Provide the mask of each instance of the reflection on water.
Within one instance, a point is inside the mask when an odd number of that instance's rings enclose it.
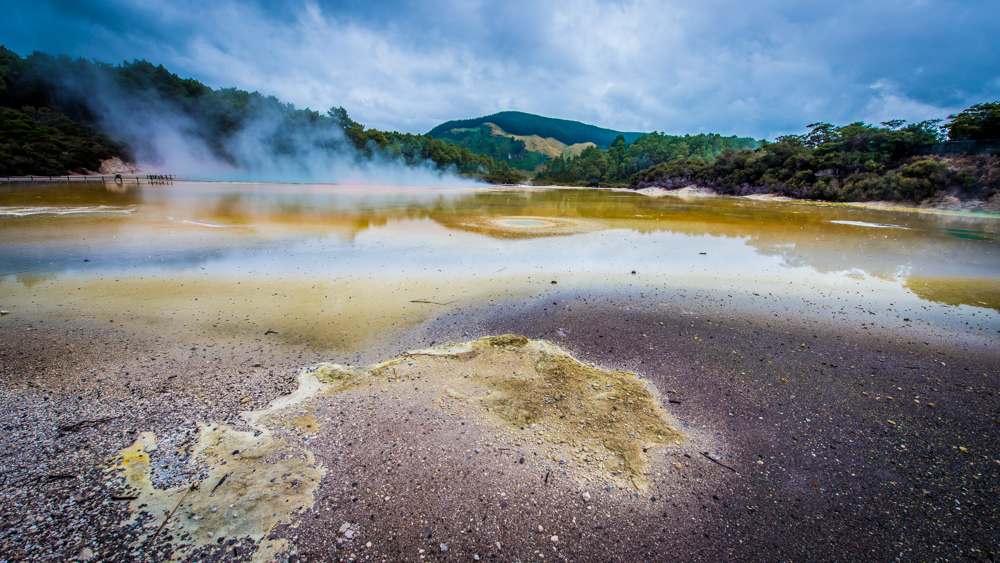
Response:
[[[939,278],[910,277],[905,280],[905,287],[922,298],[931,301],[954,306],[967,305],[992,309],[1000,311],[1000,279],[996,278],[991,279]]]
[[[0,217],[6,216],[21,217],[36,215],[57,215],[62,216],[66,215],[89,214],[109,214],[132,213],[135,207],[118,207],[102,205],[96,206],[72,207],[38,206],[24,207],[0,207]]]
[[[89,287],[95,303],[112,303],[114,295],[98,295],[111,277],[128,286],[132,300],[151,290],[164,310],[180,308],[180,300],[166,298],[184,280],[219,284],[211,290],[234,299],[213,301],[211,306],[246,316],[272,296],[256,290],[245,306],[236,304],[244,281],[281,279],[295,287],[320,283],[341,297],[362,287],[379,287],[385,296],[402,292],[415,299],[445,299],[460,293],[471,302],[540,294],[537,285],[558,280],[561,288],[615,290],[642,287],[659,289],[691,287],[771,292],[778,285],[807,295],[857,282],[857,289],[879,287],[890,303],[908,296],[945,305],[1000,310],[1000,221],[995,217],[909,212],[730,198],[655,198],[624,191],[573,189],[465,189],[209,183],[178,183],[168,186],[143,186],[115,193],[97,185],[3,187],[0,192],[0,280],[7,279],[0,287],[10,298],[12,281],[24,288]],[[419,322],[422,314],[399,314],[407,304],[364,292],[370,300],[351,317],[356,321],[372,307],[384,308],[386,324]],[[318,325],[332,320],[309,312],[312,289],[300,292],[298,317]],[[330,284],[349,283],[358,285],[337,289]],[[642,278],[629,277],[637,269]]]
[[[851,225],[862,227],[884,228],[893,229],[905,229],[908,227],[902,227],[898,225],[884,224],[872,223],[861,221],[833,220],[829,222],[838,224]]]

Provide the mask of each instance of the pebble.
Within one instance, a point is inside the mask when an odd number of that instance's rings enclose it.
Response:
[[[147,453],[152,453],[158,450],[158,446],[156,444],[152,444],[150,445],[145,447],[144,450]]]
[[[538,528],[538,532],[540,533],[544,532],[544,529],[542,525],[539,525]]]
[[[556,543],[560,540],[559,539],[558,535],[552,535],[550,539],[552,542]]]
[[[448,551],[448,547],[447,544],[443,543],[440,544],[440,549],[442,552],[446,552]]]
[[[338,533],[344,535],[348,530],[349,532],[350,528],[351,524],[348,522],[344,522],[340,527],[338,531]]]
[[[590,501],[591,497],[592,496],[588,493],[590,492],[584,492],[582,495],[583,500],[588,501]]]

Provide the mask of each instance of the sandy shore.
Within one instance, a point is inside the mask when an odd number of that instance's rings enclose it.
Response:
[[[681,442],[650,445],[642,487],[586,467],[588,453],[538,427],[504,426],[475,404],[459,400],[433,379],[393,381],[316,396],[308,410],[267,423],[281,447],[260,463],[295,463],[272,477],[276,485],[225,493],[247,467],[242,456],[270,434],[254,431],[244,411],[261,411],[298,388],[300,368],[321,362],[358,363],[355,355],[290,345],[263,333],[259,338],[193,342],[132,331],[126,325],[65,321],[57,324],[6,317],[0,321],[0,359],[3,489],[0,560],[163,560],[197,533],[203,541],[181,553],[193,560],[463,560],[505,561],[806,560],[992,560],[1000,541],[996,496],[1000,487],[998,354],[947,341],[904,343],[890,335],[810,334],[756,319],[670,315],[613,299],[584,301],[564,295],[558,308],[535,302],[516,307],[443,312],[437,319],[407,330],[393,344],[364,350],[365,363],[388,360],[407,350],[508,332],[553,341],[586,363],[636,372],[659,393],[663,411],[685,438]],[[279,489],[298,506],[272,511],[274,525],[262,532],[228,523],[229,535],[208,535],[183,508],[160,530],[152,506],[182,506],[185,495],[197,495],[236,522],[265,519],[229,513],[224,502]],[[153,489],[178,491],[169,497],[128,486],[121,469],[130,450],[147,467]],[[244,445],[212,453],[205,439],[208,424],[240,433]]]
[[[709,197],[733,197],[753,200],[778,201],[817,205],[830,205],[873,209],[949,213],[977,213],[1000,214],[1000,196],[995,196],[986,201],[977,200],[963,201],[953,196],[942,194],[921,202],[877,201],[849,202],[833,202],[797,199],[772,193],[756,194],[745,196],[721,196],[712,189],[693,185],[672,189],[652,187],[635,190],[621,189],[625,191],[631,191],[652,197],[661,197],[668,196],[686,198]]]

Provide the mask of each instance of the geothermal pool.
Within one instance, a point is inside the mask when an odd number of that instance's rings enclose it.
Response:
[[[0,504],[0,553],[14,557],[42,552],[83,559],[214,560],[418,560],[436,553],[468,560],[662,560],[860,559],[937,558],[946,553],[988,553],[997,543],[998,341],[1000,337],[1000,217],[743,198],[667,195],[591,189],[443,188],[178,182],[164,185],[6,185],[0,189],[0,492],[13,502]]]
[[[585,189],[482,189],[180,182],[113,190],[100,185],[4,186],[0,194],[0,307],[19,320],[112,322],[182,338],[262,334],[319,349],[361,352],[393,337],[393,333],[453,311],[550,301],[552,310],[569,307],[567,298],[635,297],[635,305],[683,315],[725,311],[842,332],[891,330],[912,341],[934,335],[977,347],[995,345],[1000,324],[1000,217],[721,197],[651,196],[624,191]]]

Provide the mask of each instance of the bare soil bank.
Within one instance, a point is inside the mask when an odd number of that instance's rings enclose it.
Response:
[[[829,205],[835,205],[882,209],[893,209],[923,211],[940,211],[1000,214],[1000,195],[996,195],[987,200],[962,200],[952,195],[941,193],[934,197],[918,202],[894,201],[834,202],[812,200],[801,200],[776,194],[758,194],[746,196],[726,196],[744,198],[798,202],[806,204]],[[683,197],[687,198],[719,196],[713,189],[692,185],[680,188],[670,189],[651,187],[637,190],[638,193],[654,197],[667,196]]]
[[[280,558],[293,561],[368,560],[570,560],[574,561],[735,560],[906,560],[996,559],[999,479],[1000,403],[997,354],[965,350],[962,342],[904,343],[885,335],[810,335],[758,320],[669,315],[609,299],[598,305],[568,297],[555,308],[548,303],[448,314],[408,332],[393,345],[365,351],[365,364],[429,345],[507,333],[551,339],[589,363],[637,372],[661,392],[662,406],[688,440],[650,449],[649,489],[640,490],[593,475],[589,482],[570,470],[576,455],[567,448],[555,457],[535,428],[500,433],[475,413],[441,401],[445,390],[413,382],[413,393],[344,393],[327,396],[314,416],[319,432],[290,429],[284,437],[313,452],[326,470],[310,506],[272,529],[268,538],[286,549]],[[248,430],[240,411],[261,409],[296,388],[298,368],[322,361],[360,363],[356,356],[286,345],[264,334],[255,342],[212,340],[197,345],[136,334],[118,325],[31,322],[6,316],[0,324],[0,404],[3,502],[0,508],[0,558],[8,560],[55,558],[110,561],[167,560],[182,521],[155,536],[130,519],[132,496],[105,468],[144,432],[154,432],[160,442],[151,455],[164,488],[190,482],[196,476],[183,470],[202,423],[218,423]],[[198,560],[239,561],[264,556],[248,538],[226,537],[189,555]]]

